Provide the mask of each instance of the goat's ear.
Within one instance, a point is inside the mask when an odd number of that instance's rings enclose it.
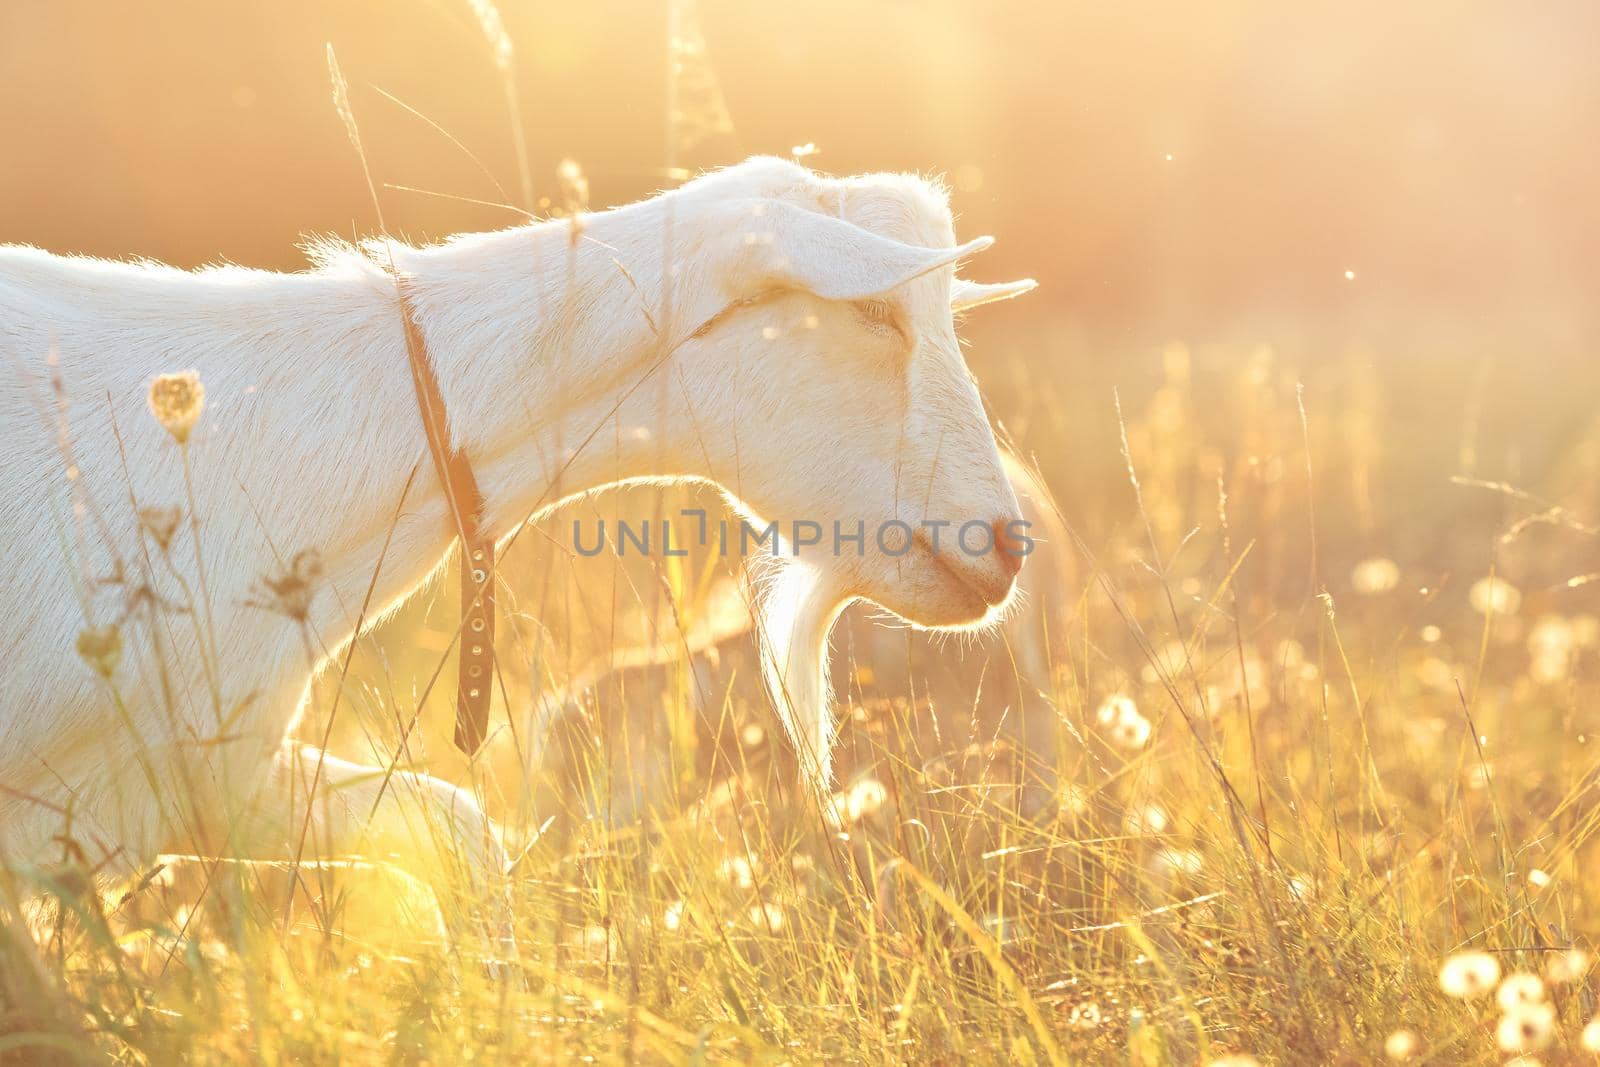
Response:
[[[1034,279],[1023,279],[1011,282],[987,284],[974,282],[955,277],[952,281],[950,301],[952,311],[961,312],[986,304],[1016,297],[1031,291],[1038,286]]]
[[[876,234],[850,222],[780,201],[760,201],[746,218],[741,239],[747,251],[756,253],[756,260],[745,259],[741,265],[766,284],[807,290],[825,299],[847,301],[876,298],[916,278],[991,246],[993,238],[984,236],[952,248],[931,248],[912,245]]]

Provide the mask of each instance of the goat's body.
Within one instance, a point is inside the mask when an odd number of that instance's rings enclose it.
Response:
[[[6,449],[0,455],[0,520],[14,577],[0,626],[0,778],[0,846],[33,859],[70,814],[75,837],[141,858],[170,842],[139,761],[147,756],[163,776],[181,761],[194,768],[193,798],[199,811],[216,812],[221,795],[257,781],[292,724],[310,666],[297,625],[280,615],[244,606],[259,578],[277,573],[302,548],[319,551],[328,568],[326,587],[314,597],[310,630],[328,651],[348,641],[422,437],[410,400],[400,323],[371,274],[352,265],[294,277],[230,268],[194,274],[162,268],[67,260],[24,249],[0,250],[0,348],[13,363],[0,388]],[[156,373],[187,366],[198,369],[214,399],[193,447],[194,496],[211,609],[200,604],[192,541],[180,532],[171,553],[188,594],[153,546],[142,547],[134,506],[188,506],[181,455],[144,408],[145,386]],[[386,607],[423,580],[445,551],[443,502],[421,476],[395,529],[372,607]],[[127,658],[115,677],[129,720],[118,724],[106,687],[72,652],[78,632],[122,617]],[[220,699],[214,699],[197,634],[214,641]],[[152,611],[134,598],[145,587],[166,605],[192,605],[195,615]],[[58,359],[60,409],[43,357]],[[183,759],[173,745],[216,758]],[[229,715],[248,699],[248,714]]]
[[[196,822],[230,826],[256,790],[298,714],[313,669],[428,579],[450,548],[448,508],[429,461],[409,374],[396,287],[382,268],[352,248],[323,251],[314,271],[290,275],[232,267],[189,272],[163,266],[64,258],[25,248],[0,248],[0,350],[12,365],[0,391],[7,446],[0,458],[0,524],[18,580],[0,618],[0,849],[32,859],[65,827],[85,846],[136,864],[163,847],[217,847],[194,837]],[[563,294],[570,286],[608,308],[650,297],[632,287],[658,281],[636,264],[633,282],[614,268],[615,250],[659,236],[619,211],[593,226],[608,240],[569,258],[567,226],[556,224],[467,237],[428,250],[397,246],[444,388],[457,442],[471,451],[488,498],[488,528],[501,537],[521,519],[569,494],[643,473],[678,474],[673,461],[630,453],[581,456],[576,440],[613,422],[646,423],[645,401],[613,403],[651,339],[646,317],[578,314]],[[145,408],[146,386],[157,373],[193,367],[210,397],[189,458],[208,602],[187,527],[173,540],[170,563],[141,535],[136,508],[190,506],[182,454]],[[261,605],[261,579],[277,576],[305,549],[323,563],[305,628]],[[112,694],[72,652],[80,631],[118,621],[127,651]],[[587,352],[557,375],[539,357]]]

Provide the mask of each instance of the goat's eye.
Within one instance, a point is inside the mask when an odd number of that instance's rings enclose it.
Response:
[[[867,300],[854,302],[853,307],[858,321],[867,329],[892,337],[898,337],[903,341],[909,341],[909,336],[899,310],[893,303],[887,300]]]

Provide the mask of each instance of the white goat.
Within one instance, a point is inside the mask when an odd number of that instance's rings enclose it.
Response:
[[[922,521],[1008,523],[1019,511],[953,330],[952,303],[975,303],[1031,288],[955,283],[952,265],[988,241],[956,246],[946,196],[926,180],[891,174],[832,180],[783,160],[756,158],[631,206],[564,221],[364,254],[344,246],[317,246],[311,272],[288,275],[225,266],[191,273],[155,264],[63,258],[25,247],[0,247],[0,349],[14,368],[60,374],[56,397],[30,372],[0,383],[0,524],[11,572],[0,620],[0,854],[39,863],[64,833],[120,874],[173,846],[212,854],[295,850],[316,753],[288,743],[315,668],[428,579],[449,552],[452,529],[413,397],[393,267],[405,280],[443,392],[452,438],[472,459],[486,502],[486,528],[504,540],[527,518],[599,486],[640,479],[700,479],[720,485],[745,515],[874,529],[891,519],[920,530],[902,555],[850,551],[785,568],[765,602],[774,694],[812,784],[826,788],[831,734],[821,656],[828,627],[849,600],[866,597],[921,625],[959,626],[990,617],[1009,595],[1018,561],[1006,553],[933,553]],[[452,843],[491,867],[503,858],[491,827],[467,794],[426,775],[400,774],[401,790],[367,767],[327,760],[309,850],[324,855]],[[144,410],[152,376],[194,367],[210,402],[188,452],[180,452]],[[313,548],[324,565],[303,628],[248,604],[291,556]],[[200,536],[159,548],[135,510],[192,498]],[[78,634],[116,622],[125,653],[107,681],[71,655]]]

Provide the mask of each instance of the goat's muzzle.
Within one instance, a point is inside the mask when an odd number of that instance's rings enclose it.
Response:
[[[926,534],[918,530],[915,537],[937,566],[973,597],[978,610],[997,607],[1007,601],[1023,562],[1027,542],[1011,535],[1015,520],[1000,519],[990,522],[992,541],[989,551],[980,554],[966,555],[947,548],[943,551],[934,550]]]
[[[1022,568],[1027,550],[1027,543],[1022,537],[1013,537],[1011,533],[1012,526],[1016,520],[1002,519],[994,519],[991,524],[995,557],[1013,580]]]

